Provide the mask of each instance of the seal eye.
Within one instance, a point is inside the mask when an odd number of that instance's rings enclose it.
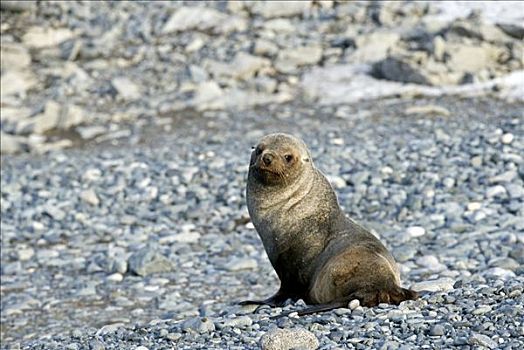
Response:
[[[259,155],[263,152],[262,151],[261,149],[257,147],[256,150],[256,154]]]
[[[285,155],[284,157],[287,163],[288,161],[288,163],[291,162],[293,160],[293,156],[288,154],[289,155]]]

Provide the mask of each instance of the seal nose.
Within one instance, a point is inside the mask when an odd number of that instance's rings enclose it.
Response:
[[[266,166],[270,165],[272,161],[274,158],[274,156],[268,153],[267,153],[263,155],[262,159],[264,163]]]

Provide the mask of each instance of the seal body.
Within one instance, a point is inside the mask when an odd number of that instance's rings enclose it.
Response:
[[[404,300],[417,298],[416,292],[400,287],[399,271],[392,256],[377,238],[367,230],[346,216],[339,207],[337,196],[325,176],[314,166],[308,149],[303,141],[293,136],[279,133],[265,136],[261,139],[251,155],[247,186],[247,203],[250,216],[281,283],[279,291],[269,299],[258,301],[247,301],[243,303],[256,303],[276,306],[281,305],[288,299],[302,299],[309,304],[341,306],[353,299],[359,299],[362,305],[371,306],[381,303],[397,304]]]

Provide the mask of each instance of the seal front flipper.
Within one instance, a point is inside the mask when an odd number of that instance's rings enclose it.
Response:
[[[293,313],[297,313],[298,316],[303,316],[321,312],[330,311],[335,309],[347,307],[348,303],[351,298],[344,298],[343,300],[335,301],[330,303],[313,305],[300,310],[296,310],[288,311],[281,313],[275,316],[270,317],[270,319],[277,319],[286,316],[288,316]]]
[[[293,299],[291,296],[282,294],[279,291],[278,293],[269,298],[268,298],[264,300],[247,300],[239,302],[239,305],[267,305],[271,307],[276,307],[283,306],[288,299]]]

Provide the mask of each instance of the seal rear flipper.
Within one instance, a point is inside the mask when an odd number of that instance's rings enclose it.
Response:
[[[359,299],[361,305],[368,307],[376,306],[381,303],[384,303],[398,305],[403,301],[410,300],[416,300],[419,296],[417,292],[401,287],[395,286],[395,287],[387,289],[371,290],[371,291],[355,293],[356,298]]]

